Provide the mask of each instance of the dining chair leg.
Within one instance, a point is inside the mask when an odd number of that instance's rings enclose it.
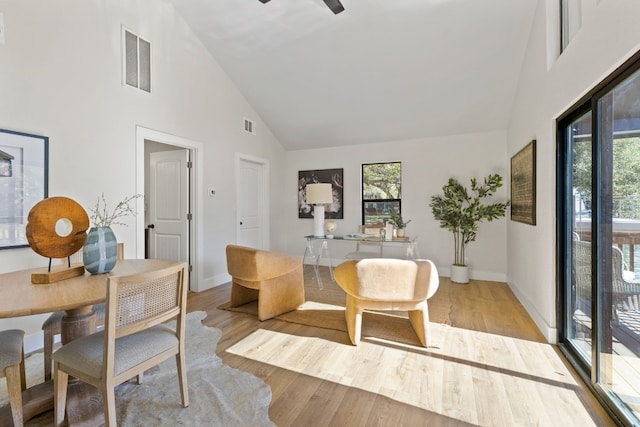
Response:
[[[115,389],[113,385],[107,384],[105,389],[103,389],[104,411],[105,427],[116,427],[116,417],[115,394]]]
[[[15,426],[23,427],[22,391],[23,389],[21,378],[21,369],[22,361],[21,365],[14,365],[10,366],[5,369],[6,383],[7,384],[9,400],[12,414],[14,427]]]
[[[187,377],[187,371],[186,366],[185,359],[183,355],[179,353],[176,356],[176,361],[178,377],[181,395],[182,401],[182,406],[185,408],[189,406],[189,399]]]
[[[26,380],[25,363],[24,352],[24,348],[23,346],[21,355],[20,372],[20,381],[21,391],[27,390],[26,389]]]
[[[58,369],[57,364],[54,364],[53,380],[54,382],[54,410],[55,426],[62,426],[65,418],[66,402],[67,398],[68,374],[67,373]]]
[[[52,330],[49,329],[44,331],[44,380],[47,381],[51,379],[52,365],[52,358],[53,348],[54,334]]]

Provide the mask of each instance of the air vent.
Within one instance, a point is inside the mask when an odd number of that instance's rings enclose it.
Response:
[[[137,88],[151,93],[151,47],[150,43],[129,30],[122,28],[123,50],[123,84]]]
[[[256,135],[256,127],[255,122],[246,118],[244,120],[244,131],[249,133],[253,135]]]

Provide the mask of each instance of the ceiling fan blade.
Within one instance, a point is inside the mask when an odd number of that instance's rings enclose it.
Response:
[[[343,6],[339,0],[323,0],[324,2],[330,9],[334,14],[337,14],[345,10]]]

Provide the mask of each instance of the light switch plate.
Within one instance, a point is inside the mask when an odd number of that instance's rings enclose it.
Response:
[[[3,13],[0,13],[0,45],[4,45],[5,43],[5,34],[4,17]]]

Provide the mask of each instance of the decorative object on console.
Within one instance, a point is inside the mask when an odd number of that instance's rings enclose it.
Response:
[[[396,227],[396,237],[401,238],[405,237],[405,230],[406,226],[413,220],[409,220],[405,221],[404,220],[401,215],[393,215],[390,217],[390,221],[394,223]]]
[[[325,228],[327,235],[327,237],[332,237],[334,233],[337,228],[337,224],[336,221],[332,220],[328,220],[325,224]]]
[[[451,280],[460,283],[469,283],[468,267],[465,263],[465,249],[469,243],[475,241],[479,224],[484,220],[490,221],[504,216],[507,208],[510,204],[509,200],[488,205],[482,203],[481,199],[493,196],[497,189],[502,186],[502,177],[498,174],[491,174],[484,178],[484,184],[479,185],[475,178],[471,178],[471,191],[476,194],[470,195],[468,190],[454,178],[450,178],[447,184],[442,187],[444,195],[432,196],[430,206],[435,219],[440,221],[440,227],[452,231],[454,239],[454,263],[452,267]],[[452,268],[456,266],[462,268]]]
[[[313,207],[306,202],[306,186],[310,184],[323,183],[331,183],[333,200],[325,206],[325,218],[330,219],[343,219],[343,169],[326,169],[322,170],[298,171],[298,218],[313,218]]]
[[[129,205],[135,199],[143,196],[139,194],[127,197],[124,200],[117,204],[113,211],[108,211],[104,193],[102,193],[97,202],[95,208],[89,210],[92,212],[91,219],[94,226],[90,229],[89,234],[84,244],[83,251],[83,262],[86,269],[92,274],[101,274],[106,273],[112,270],[118,258],[118,247],[116,238],[110,225],[121,225],[128,226],[119,219],[128,216],[134,216],[138,213]]]
[[[89,219],[84,209],[74,200],[64,197],[52,197],[39,202],[30,210],[26,227],[26,234],[29,244],[34,251],[40,255],[49,258],[49,269],[45,272],[32,274],[32,284],[45,284],[84,274],[84,268],[80,266],[64,268],[58,268],[52,271],[51,264],[51,258],[67,258],[82,247],[86,238],[86,231],[89,226]]]
[[[324,237],[324,220],[325,204],[331,203],[333,199],[331,185],[326,183],[317,183],[315,184],[308,184],[306,187],[306,202],[310,205],[314,205],[314,237]]]

